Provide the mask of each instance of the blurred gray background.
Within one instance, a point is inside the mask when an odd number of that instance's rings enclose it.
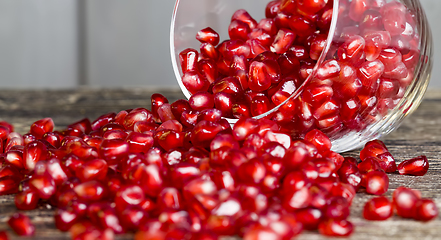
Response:
[[[171,16],[175,0],[9,0],[0,0],[0,89],[15,88],[70,88],[80,86],[113,88],[154,86],[152,87],[178,87],[172,68],[169,50],[169,33]],[[432,28],[435,49],[433,74],[431,80],[430,87],[441,87],[441,68],[437,67],[441,60],[441,33],[441,28],[438,24],[441,19],[441,0],[420,0],[425,10]]]

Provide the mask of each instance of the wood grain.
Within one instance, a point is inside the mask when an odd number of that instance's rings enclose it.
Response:
[[[62,129],[71,123],[86,117],[92,120],[105,113],[140,107],[150,107],[150,95],[155,92],[162,92],[171,102],[184,97],[178,89],[141,89],[92,89],[39,91],[25,90],[0,90],[0,120],[4,120],[14,124],[17,132],[26,133],[33,122],[44,117],[50,117],[54,120],[57,129]],[[426,155],[430,162],[429,172],[424,176],[418,177],[395,174],[389,174],[390,182],[390,187],[386,195],[390,197],[393,190],[400,186],[405,186],[417,189],[422,192],[423,197],[433,198],[441,210],[441,90],[433,90],[428,92],[421,106],[410,116],[406,119],[398,129],[383,139],[391,152],[398,162],[421,155]],[[441,221],[439,217],[432,221],[425,223],[405,219],[395,216],[389,220],[381,222],[366,221],[361,216],[362,207],[371,196],[364,193],[358,193],[354,199],[350,218],[356,227],[355,233],[348,239],[366,240],[378,239],[417,240],[430,239],[441,239]],[[69,239],[69,235],[56,230],[53,221],[53,211],[48,204],[41,204],[37,210],[25,212],[31,217],[37,228],[36,236],[32,239]],[[7,230],[10,234],[10,239],[21,239],[11,233],[6,223],[10,215],[17,211],[13,202],[13,196],[0,196],[0,230]],[[315,232],[305,232],[297,238],[306,240],[319,239],[328,239]],[[133,234],[119,235],[117,239],[133,239]],[[356,156],[360,153],[356,150],[343,154],[347,156]]]

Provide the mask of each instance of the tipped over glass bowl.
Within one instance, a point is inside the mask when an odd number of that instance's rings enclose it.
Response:
[[[173,12],[170,36],[171,57],[178,84],[187,99],[196,94],[212,99],[214,104],[231,123],[242,117],[267,118],[279,123],[281,130],[299,138],[312,129],[319,129],[331,138],[334,151],[342,152],[361,147],[368,141],[385,135],[397,128],[404,119],[418,107],[428,86],[432,64],[432,41],[430,29],[424,12],[418,0],[277,0],[273,1],[255,0],[177,0]]]

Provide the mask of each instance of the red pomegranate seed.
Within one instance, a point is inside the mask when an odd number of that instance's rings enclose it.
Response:
[[[371,61],[373,61],[379,57],[381,53],[382,49],[387,47],[390,45],[391,37],[390,33],[386,31],[380,31],[370,30],[372,31],[368,31],[364,34],[365,44],[365,48],[366,60]]]
[[[202,43],[209,43],[215,46],[219,43],[219,34],[211,28],[209,27],[199,30],[196,36],[196,39],[200,41]]]
[[[80,200],[82,200],[88,202],[98,201],[103,199],[107,195],[107,191],[105,186],[101,183],[97,181],[93,180],[94,181],[90,181],[82,183],[74,187],[73,189],[78,196]]]
[[[393,207],[392,203],[388,198],[384,196],[379,196],[381,197],[376,197],[371,199],[364,205],[363,212],[363,217],[368,220],[376,220],[380,221],[385,220],[391,217],[393,213]]]
[[[128,130],[133,130],[134,124],[139,121],[142,121],[153,122],[153,115],[151,112],[144,108],[136,108],[138,109],[134,109],[127,114],[124,118],[123,122],[123,126]]]
[[[180,119],[181,116],[183,112],[192,110],[190,105],[188,101],[183,99],[180,99],[170,104],[171,110],[175,118],[176,119]],[[159,122],[161,121],[156,121]],[[173,122],[175,122],[174,120]],[[175,130],[174,128],[173,130]]]
[[[388,152],[383,152],[385,153],[378,154],[376,159],[379,163],[382,169],[387,173],[392,173],[396,171],[397,170],[397,166],[396,165],[395,160],[392,155]]]
[[[25,149],[23,153],[23,159],[25,163],[28,170],[33,170],[35,166],[35,163],[42,160],[46,160],[48,156],[47,148],[43,143],[38,141],[36,141],[29,143],[25,148]]]
[[[399,173],[402,175],[409,175],[422,176],[426,174],[429,168],[429,163],[426,156],[423,155],[418,157],[403,161],[399,164],[397,168]]]
[[[116,114],[112,112],[110,113],[109,113],[102,115],[95,120],[91,123],[92,130],[94,130],[95,131],[100,129],[101,127],[110,122],[115,118]],[[153,95],[152,96],[153,98]]]
[[[57,209],[54,215],[55,226],[60,230],[63,231],[67,231],[76,223],[77,223],[80,218],[73,210],[74,209]]]
[[[259,225],[255,225],[247,229],[244,235],[243,239],[246,240],[273,240],[280,239],[280,236],[274,230],[269,227],[267,227]]]
[[[246,40],[248,39],[248,35],[251,31],[251,30],[248,24],[240,20],[234,19],[236,20],[231,21],[231,22],[228,28],[228,32],[230,39],[235,40],[241,39],[242,40]]]
[[[209,147],[211,141],[218,133],[222,131],[222,126],[218,123],[211,122],[204,120],[203,120],[196,124],[196,125],[193,129],[192,133],[191,138],[192,143],[196,146],[207,147]]]
[[[8,221],[8,224],[17,235],[22,236],[33,236],[35,233],[35,227],[32,223],[28,216],[25,215],[21,213],[14,213],[10,218]]]
[[[367,173],[366,172],[365,180],[366,192],[370,194],[379,195],[381,195],[387,192],[389,185],[389,179],[387,175],[383,172],[379,171],[371,171]]]
[[[21,176],[20,178],[16,176],[5,176],[0,178],[0,195],[12,194],[18,192],[19,184],[20,186],[20,182]]]
[[[128,141],[129,147],[129,152],[136,153],[142,152],[146,152],[153,146],[154,142],[154,141],[153,137],[147,134],[139,133],[135,132],[131,132],[126,138],[127,143]]]
[[[190,107],[194,110],[199,111],[206,109],[210,109],[213,108],[214,104],[214,102],[213,95],[207,92],[199,92],[192,95],[189,100]]]
[[[41,138],[46,132],[52,132],[54,128],[54,123],[52,119],[50,118],[44,118],[33,123],[30,128],[30,133],[37,137],[37,138]]]
[[[194,49],[189,48],[184,50],[179,53],[179,57],[181,66],[182,72],[185,73],[189,71],[193,71],[197,69],[197,64],[199,53]]]
[[[322,52],[326,45],[327,39],[327,34],[320,34],[316,36],[315,36],[310,47],[310,51],[309,54],[311,59],[314,60],[318,60]]]
[[[376,157],[380,154],[382,154],[386,152],[388,152],[388,150],[384,144],[384,143],[379,140],[373,140],[368,142],[367,142],[362,150],[361,150],[360,154],[360,158],[363,162],[367,157]]]
[[[434,201],[430,199],[421,199],[417,202],[416,207],[416,214],[415,219],[421,221],[429,221],[437,217],[438,215],[438,209]]]
[[[39,200],[39,196],[37,192],[30,189],[30,190],[23,191],[16,194],[15,197],[14,202],[17,209],[22,210],[32,210],[36,208]]]
[[[23,159],[23,151],[21,150],[11,150],[7,151],[4,157],[5,161],[5,163],[7,163],[19,169],[24,169],[25,163]]]
[[[296,38],[296,34],[292,31],[291,30],[282,28],[283,29],[280,29],[275,37],[273,42],[270,48],[272,52],[274,52],[278,54],[282,54],[286,52],[291,46]]]
[[[265,16],[268,18],[274,18],[276,16],[280,9],[281,1],[277,0],[276,0],[268,3],[265,9]]]
[[[41,175],[39,176],[33,176],[30,182],[31,189],[37,192],[40,198],[44,199],[48,199],[53,196],[56,192],[56,188],[55,181],[48,175]]]
[[[101,181],[105,179],[108,171],[108,165],[106,161],[102,159],[95,159],[86,162],[78,168],[76,170],[75,175],[83,182],[94,180],[98,180]]]
[[[121,139],[105,139],[101,144],[99,151],[100,156],[105,160],[107,161],[108,165],[112,165],[119,162],[120,160],[128,154],[129,148],[129,144],[125,141]]]
[[[326,6],[327,2],[328,1],[322,0],[298,0],[297,2],[297,6],[298,10],[307,14],[311,14],[311,15],[316,13],[323,9]]]
[[[7,232],[5,231],[0,231],[0,240],[8,240],[9,239],[8,236]]]
[[[238,20],[239,20],[246,23],[249,27],[250,29],[254,29],[257,25],[257,23],[246,10],[242,9],[238,9],[240,10],[235,11],[231,18],[231,21]]]
[[[421,197],[417,195],[415,191],[409,188],[404,187],[400,186],[393,193],[393,202],[394,208],[395,208],[398,215],[404,218],[415,218],[417,213],[417,211],[416,206]]]
[[[157,196],[161,190],[163,186],[164,182],[163,177],[157,165],[152,164],[146,165],[148,166],[142,165],[140,167],[141,173],[139,181],[140,186],[147,195],[152,197]]]
[[[373,171],[379,171],[383,170],[380,164],[380,160],[378,158],[374,157],[369,157],[365,159],[360,163],[358,164],[358,168],[360,171],[360,172],[364,174]]]
[[[194,70],[190,70],[192,71],[185,72],[183,76],[182,77],[182,82],[188,91],[192,94],[193,94],[199,91],[207,91],[209,87],[209,83],[201,74]]]
[[[406,28],[405,6],[401,3],[397,1],[393,1],[385,5],[381,8],[382,20],[384,27],[386,31],[390,32],[391,35],[398,35],[404,32]]]
[[[318,229],[319,224],[323,218],[323,214],[321,210],[314,208],[307,208],[296,211],[296,216],[299,222],[301,222],[306,230],[314,230]]]
[[[318,227],[320,234],[327,236],[332,236],[339,237],[348,236],[352,234],[354,228],[352,223],[346,220],[338,220],[331,219],[327,220],[321,221]]]
[[[54,180],[56,185],[59,186],[66,182],[72,175],[69,171],[66,165],[61,162],[60,160],[54,158],[47,161],[46,169],[46,173]]]
[[[357,190],[361,186],[362,176],[361,172],[357,166],[357,165],[345,159],[338,171],[339,178],[341,182],[350,184],[351,185]]]
[[[257,92],[261,92],[268,89],[270,87],[272,80],[268,70],[268,66],[265,62],[261,62],[255,61],[250,64],[248,85],[250,89]]]
[[[129,207],[125,209],[119,214],[119,220],[125,231],[134,231],[138,230],[141,224],[147,220],[148,216],[147,212],[146,212],[142,209],[138,207]]]
[[[168,209],[178,210],[182,208],[184,204],[182,195],[178,189],[171,187],[165,187],[159,194],[157,200],[157,206],[161,212],[165,210]]]

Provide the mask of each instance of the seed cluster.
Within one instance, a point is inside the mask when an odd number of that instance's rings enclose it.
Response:
[[[357,132],[380,120],[400,103],[408,86],[412,84],[420,53],[420,38],[415,21],[415,14],[398,1],[373,0],[340,0],[338,8],[339,13],[334,35],[323,61],[318,67],[317,72],[312,72],[326,46],[334,8],[333,1],[319,0],[276,0],[268,3],[265,10],[265,18],[257,22],[247,11],[240,9],[233,14],[228,29],[229,39],[221,42],[219,34],[210,27],[200,30],[195,37],[200,43],[200,50],[189,48],[179,53],[182,75],[181,81],[186,88],[202,105],[219,109],[224,117],[233,118],[260,116],[279,105],[279,110],[273,112],[267,117],[295,135],[301,137],[312,129],[318,129],[330,136],[338,138],[350,132]],[[299,97],[291,97],[298,92],[302,92]]]
[[[0,194],[15,194],[15,204],[18,210],[34,210],[43,202],[56,208],[54,218],[55,226],[62,231],[70,231],[72,239],[113,239],[115,234],[135,232],[135,239],[217,239],[224,235],[240,236],[246,239],[263,239],[258,236],[272,236],[268,239],[290,239],[305,230],[317,230],[326,236],[349,236],[353,230],[353,224],[347,220],[351,203],[356,193],[362,191],[375,195],[383,195],[388,189],[388,178],[385,172],[397,172],[404,174],[423,175],[428,169],[427,157],[422,156],[402,162],[398,167],[385,145],[379,140],[369,141],[360,153],[360,161],[331,151],[331,140],[319,130],[310,130],[303,139],[293,138],[272,120],[241,117],[233,127],[223,118],[220,109],[193,110],[190,101],[180,100],[170,104],[160,93],[151,96],[152,109],[138,108],[103,115],[92,122],[87,118],[71,124],[63,131],[54,131],[54,123],[49,117],[32,123],[28,134],[20,135],[8,122],[0,122],[1,151]],[[389,218],[395,209],[398,215],[423,221],[431,220],[439,214],[433,200],[422,198],[418,191],[401,187],[394,191],[392,202],[385,197],[375,198],[367,202],[362,216],[370,220],[383,220]],[[35,234],[35,228],[28,217],[22,213],[15,213],[7,222],[17,234],[29,236]],[[195,112],[194,120],[182,122],[175,119],[183,116],[183,112]]]

